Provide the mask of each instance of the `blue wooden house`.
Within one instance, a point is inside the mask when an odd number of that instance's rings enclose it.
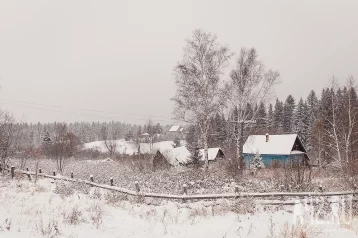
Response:
[[[251,161],[256,155],[260,155],[265,166],[269,166],[275,161],[283,164],[292,159],[302,159],[305,161],[309,161],[304,146],[299,138],[297,134],[293,134],[273,135],[265,134],[267,135],[250,135],[246,141],[243,148],[243,153],[246,167],[249,167]]]

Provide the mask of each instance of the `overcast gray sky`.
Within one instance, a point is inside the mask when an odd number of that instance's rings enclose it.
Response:
[[[309,91],[314,88],[320,94],[321,88],[328,85],[328,80],[334,73],[343,83],[348,74],[358,78],[358,1],[338,1],[323,0],[291,1],[287,0],[277,1],[237,1],[182,0],[176,1],[164,0],[92,1],[88,0],[30,1],[0,0],[0,103],[1,107],[11,110],[17,119],[30,122],[45,121],[90,121],[117,120],[132,123],[143,123],[151,114],[154,121],[169,123],[172,116],[172,103],[169,99],[174,95],[173,68],[181,58],[185,40],[196,27],[217,34],[219,41],[237,53],[241,47],[255,47],[260,57],[267,66],[280,71],[282,83],[277,87],[276,94],[282,100],[290,93],[297,99],[302,96],[306,97]],[[34,104],[45,104],[59,107],[43,106]],[[85,111],[79,109],[87,109],[96,111]]]

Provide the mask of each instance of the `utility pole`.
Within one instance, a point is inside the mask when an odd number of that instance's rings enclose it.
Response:
[[[232,121],[230,122],[240,124],[240,132],[239,145],[237,145],[237,149],[239,149],[239,155],[237,159],[239,160],[238,166],[241,174],[242,175],[244,167],[243,147],[244,143],[243,139],[244,137],[244,125],[247,124],[252,124],[256,123],[256,120],[241,120],[237,121]]]

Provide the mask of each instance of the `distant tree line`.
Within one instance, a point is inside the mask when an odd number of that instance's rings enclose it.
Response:
[[[109,139],[114,140],[124,139],[129,140],[135,140],[140,137],[145,133],[161,133],[163,138],[165,138],[165,134],[169,127],[170,126],[163,126],[158,123],[154,125],[136,125],[125,123],[112,121],[110,122],[84,122],[64,123],[60,122],[48,123],[14,123],[14,130],[17,134],[17,146],[24,149],[30,147],[39,147],[43,142],[46,135],[52,139],[57,136],[57,131],[60,125],[66,125],[66,131],[76,136],[81,143],[88,143],[88,142],[105,140]]]

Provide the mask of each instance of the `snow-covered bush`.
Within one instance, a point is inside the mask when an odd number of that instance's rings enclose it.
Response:
[[[54,193],[60,194],[62,196],[67,197],[72,195],[73,193],[74,195],[74,190],[72,184],[72,183],[65,182],[61,181],[57,181],[55,185]]]

